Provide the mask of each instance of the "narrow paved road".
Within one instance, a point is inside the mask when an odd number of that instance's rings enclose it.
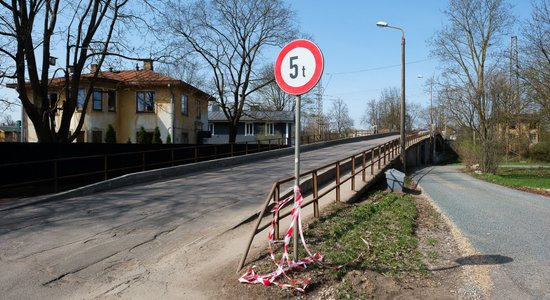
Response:
[[[188,292],[196,286],[196,272],[204,272],[205,265],[197,265],[197,255],[203,255],[203,262],[212,264],[209,269],[215,269],[225,262],[214,255],[216,251],[229,252],[221,242],[215,247],[205,248],[202,243],[213,239],[236,223],[258,211],[274,180],[293,175],[294,159],[290,156],[252,162],[219,170],[210,170],[150,183],[126,187],[82,197],[32,205],[11,210],[0,211],[0,299],[79,299],[119,297],[130,299],[174,299],[197,298]],[[302,170],[307,171],[396,138],[392,137],[339,145],[302,153]],[[236,245],[238,254],[243,250],[241,245]]]
[[[550,299],[550,198],[520,191],[481,181],[461,172],[456,166],[435,166],[418,171],[415,178],[421,187],[453,222],[481,255],[500,255],[502,261],[496,261],[490,270],[490,275],[493,282],[492,299]]]

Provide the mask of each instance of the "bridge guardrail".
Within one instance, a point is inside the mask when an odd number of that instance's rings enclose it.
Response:
[[[374,175],[374,169],[376,165],[379,170],[393,159],[399,156],[400,152],[399,138],[398,138],[384,144],[373,147],[353,155],[345,159],[328,164],[300,174],[300,178],[311,183],[311,188],[302,190],[304,198],[309,194],[312,198],[303,202],[302,207],[306,207],[313,204],[314,217],[318,219],[320,215],[319,208],[319,200],[335,190],[335,202],[341,202],[341,186],[350,180],[351,190],[355,192],[356,186],[356,176],[361,173],[361,180],[367,184],[366,172],[370,171],[370,175]],[[237,271],[241,270],[245,263],[249,251],[255,236],[270,226],[272,222],[268,222],[262,225],[262,221],[267,212],[282,199],[286,198],[292,191],[291,187],[287,188],[283,196],[281,196],[281,190],[287,185],[294,182],[295,177],[294,176],[273,182],[271,189],[268,194],[257,219],[256,223],[247,243],[247,245],[239,264]],[[280,234],[279,229],[280,220],[291,215],[291,211],[289,210],[282,214],[276,213],[272,214],[275,221],[274,239],[277,240]],[[408,147],[430,136],[423,133],[407,136],[406,143],[406,147]],[[332,183],[324,183],[319,181],[319,177],[322,172],[325,173],[330,169],[335,170],[335,175]],[[349,173],[343,175],[342,166],[346,164],[350,164]],[[358,161],[361,167],[357,170]],[[304,182],[299,183],[303,186]]]

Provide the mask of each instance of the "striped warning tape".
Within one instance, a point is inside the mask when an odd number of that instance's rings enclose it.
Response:
[[[266,286],[274,284],[283,288],[291,288],[303,293],[310,281],[309,279],[297,280],[293,280],[286,275],[287,272],[295,268],[300,269],[306,268],[308,264],[313,262],[324,266],[322,263],[323,256],[319,253],[312,254],[307,245],[303,233],[301,218],[301,208],[303,201],[299,186],[294,186],[294,194],[281,201],[277,202],[271,212],[276,216],[281,209],[291,200],[295,198],[294,204],[291,212],[292,220],[286,233],[283,242],[284,244],[282,258],[277,262],[272,246],[273,243],[279,242],[273,240],[276,221],[274,216],[272,220],[268,236],[268,242],[271,259],[277,267],[275,271],[263,275],[259,275],[254,272],[253,267],[249,268],[245,274],[239,280],[238,282],[252,284],[262,284]],[[307,257],[294,261],[290,259],[289,252],[289,247],[295,223],[298,223],[298,230],[302,244],[308,255]],[[283,283],[275,281],[282,275],[288,278],[290,283]],[[329,268],[341,268],[341,266],[332,267]]]

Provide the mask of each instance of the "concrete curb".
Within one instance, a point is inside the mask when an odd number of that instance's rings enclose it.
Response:
[[[202,171],[220,168],[225,168],[242,164],[248,162],[280,157],[290,155],[294,153],[294,146],[288,148],[280,149],[233,157],[217,159],[208,161],[189,164],[128,174],[63,192],[19,200],[15,200],[14,203],[2,205],[0,207],[0,211],[10,210],[36,204],[88,195],[104,191],[141,183],[151,182],[162,179],[190,174]],[[305,145],[301,147],[302,153],[336,145],[356,142],[374,139],[389,136],[396,133],[382,134],[336,140]]]

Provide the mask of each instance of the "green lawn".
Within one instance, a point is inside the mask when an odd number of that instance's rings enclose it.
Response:
[[[512,187],[522,187],[537,188],[550,189],[550,168],[514,168],[502,167],[498,169],[497,174],[485,174],[477,175],[475,176],[491,182]]]
[[[509,161],[507,162],[501,162],[500,161],[499,166],[503,167],[510,166],[533,166],[531,167],[537,166],[550,167],[550,163],[533,162],[529,161]]]

